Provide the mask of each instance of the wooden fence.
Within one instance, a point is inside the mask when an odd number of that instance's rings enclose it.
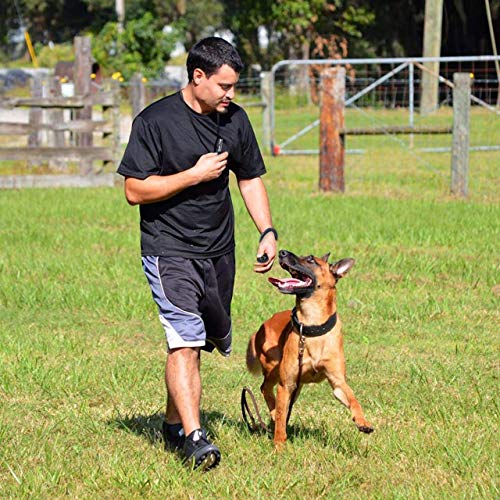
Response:
[[[118,82],[111,80],[105,83],[106,90],[91,90],[89,73],[86,68],[90,63],[90,39],[76,37],[75,42],[76,55],[75,64],[75,74],[82,71],[85,76],[85,84],[79,84],[75,81],[75,96],[64,97],[61,92],[61,85],[58,79],[51,77],[43,79],[39,77],[33,79],[31,89],[31,98],[20,98],[0,99],[0,109],[28,109],[29,122],[18,122],[0,121],[0,136],[26,136],[26,145],[5,147],[0,145],[0,161],[9,160],[19,161],[26,160],[31,167],[45,163],[59,174],[41,175],[0,175],[0,188],[17,187],[58,186],[90,186],[114,184],[114,174],[104,172],[106,164],[113,164],[113,170],[119,159],[120,151],[120,94]]]

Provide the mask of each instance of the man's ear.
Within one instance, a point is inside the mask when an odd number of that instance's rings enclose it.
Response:
[[[330,270],[337,280],[345,276],[354,264],[355,260],[351,258],[345,258],[335,263],[330,266]]]
[[[193,72],[193,83],[196,85],[198,85],[206,75],[205,76],[205,72],[199,68],[195,68]]]

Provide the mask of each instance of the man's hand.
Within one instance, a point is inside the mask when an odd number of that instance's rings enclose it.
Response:
[[[218,154],[213,152],[202,155],[191,170],[191,174],[195,177],[197,183],[207,182],[215,179],[220,176],[227,165],[228,151]]]
[[[276,242],[275,237],[273,233],[268,233],[262,240],[259,245],[256,258],[256,262],[254,264],[254,271],[258,273],[264,273],[270,270],[273,265],[276,255]],[[265,256],[267,256],[267,260],[265,260]]]
[[[152,175],[144,179],[138,179],[131,177],[127,177],[125,181],[125,193],[127,201],[132,205],[152,203],[168,199],[186,189],[197,184],[210,181],[219,177],[227,165],[228,152],[224,152],[220,154],[214,153],[208,153],[201,156],[193,167],[175,174],[164,176],[156,175]]]

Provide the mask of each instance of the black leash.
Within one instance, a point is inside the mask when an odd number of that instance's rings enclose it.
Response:
[[[287,415],[286,424],[288,424],[292,411],[293,406],[297,398],[301,380],[306,337],[316,337],[326,334],[334,328],[337,322],[337,315],[335,312],[323,325],[315,325],[309,326],[303,325],[298,319],[295,307],[292,312],[291,319],[293,327],[292,331],[298,330],[299,340],[298,360],[299,368],[296,386],[291,396]],[[242,391],[241,400],[241,405],[243,418],[248,427],[251,432],[261,431],[270,432],[269,428],[265,424],[262,419],[259,412],[256,400],[252,392],[248,387],[244,387]],[[251,412],[246,399],[246,392],[250,395],[258,421],[256,420]]]
[[[305,347],[305,336],[303,333],[303,325],[299,322],[299,347],[298,358],[299,368],[296,386],[294,390],[290,399],[289,407],[286,422],[287,426],[291,415],[292,409],[297,397],[300,386],[300,381],[302,373],[303,360],[303,356]]]
[[[303,324],[298,320],[296,308],[293,308],[291,318],[292,324],[294,328],[293,331],[298,330],[299,338],[299,348],[298,357],[299,369],[296,386],[290,400],[287,418],[287,425],[290,418],[293,406],[296,400],[300,386],[300,381],[302,373],[303,361],[303,357],[305,346],[305,341],[306,337],[316,337],[324,335],[333,329],[337,322],[337,316],[336,312],[331,316],[330,316],[326,322],[321,325],[315,325],[307,326]]]
[[[260,432],[269,433],[270,429],[266,425],[263,420],[259,412],[256,400],[254,395],[249,387],[244,387],[242,391],[241,398],[241,406],[243,418],[250,432]],[[251,399],[253,406],[257,419],[254,416],[248,404],[246,397],[247,392]]]
[[[244,387],[241,394],[241,407],[243,419],[247,425],[250,432],[260,432],[269,433],[272,431],[266,425],[261,417],[255,397],[250,388]],[[291,397],[287,416],[286,423],[288,425],[293,406],[295,402],[300,385],[300,381],[302,373],[303,357],[305,345],[305,337],[302,333],[302,327],[300,328],[299,351],[298,357],[299,367],[299,371],[297,379],[297,384]],[[250,396],[253,407],[256,417],[255,417],[250,408],[246,397],[246,393]]]

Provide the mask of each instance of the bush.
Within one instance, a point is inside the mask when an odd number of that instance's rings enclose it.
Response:
[[[50,45],[43,45],[38,42],[35,46],[35,51],[40,66],[47,68],[54,68],[59,61],[70,61],[74,60],[73,44],[69,43]]]
[[[176,32],[164,33],[151,13],[147,12],[141,18],[128,21],[123,30],[119,31],[118,23],[112,22],[107,23],[93,41],[92,45],[94,58],[107,73],[120,72],[127,81],[134,73],[141,72],[146,76],[151,78],[160,74],[169,58],[179,36]]]

